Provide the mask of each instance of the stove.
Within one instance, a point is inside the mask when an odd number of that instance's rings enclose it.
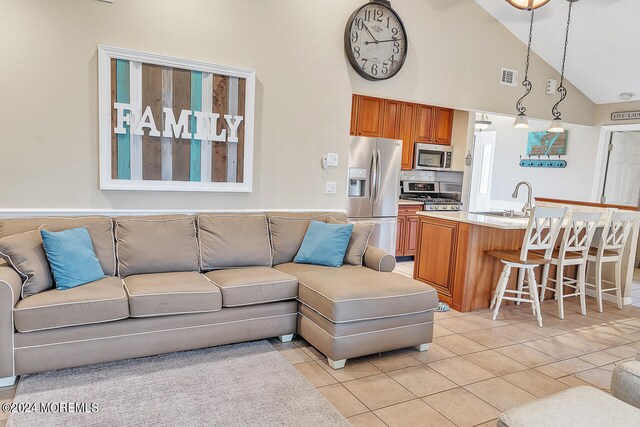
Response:
[[[424,211],[460,211],[462,203],[455,199],[450,197],[444,197],[440,192],[440,188],[439,183],[429,182],[404,181],[402,184],[402,193],[399,199],[424,203]]]

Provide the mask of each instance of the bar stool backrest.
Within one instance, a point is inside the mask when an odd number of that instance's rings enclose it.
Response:
[[[528,251],[545,251],[544,259],[550,259],[554,249],[556,240],[565,215],[568,208],[535,207],[532,211],[525,234],[520,257],[521,261],[526,261],[528,256]]]
[[[559,252],[559,258],[564,260],[564,255],[568,252],[582,253],[582,257],[586,258],[597,228],[598,222],[600,221],[602,214],[598,212],[574,212],[571,216],[568,224],[564,231]]]
[[[617,251],[620,253],[624,250],[628,238],[630,234],[637,216],[637,213],[623,212],[613,212],[610,221],[605,227],[602,233],[601,242],[598,248],[598,256],[601,256],[605,250]]]

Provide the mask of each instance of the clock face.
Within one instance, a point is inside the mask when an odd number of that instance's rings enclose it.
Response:
[[[345,45],[346,53],[354,69],[365,78],[371,80],[383,80],[394,76],[401,68],[406,57],[407,41],[405,30],[401,20],[394,11],[385,5],[377,2],[371,2],[356,10],[349,19],[345,32]]]

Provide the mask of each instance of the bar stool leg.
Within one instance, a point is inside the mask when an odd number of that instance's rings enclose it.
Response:
[[[596,260],[595,265],[595,279],[596,295],[598,308],[598,312],[603,312],[602,295],[602,264],[601,260]]]
[[[581,313],[584,317],[586,314],[586,300],[585,296],[586,292],[585,287],[586,289],[585,281],[586,283],[586,259],[585,262],[579,265],[577,275],[579,292],[580,294]]]
[[[563,293],[564,266],[560,261],[557,266],[556,277],[556,286],[555,295],[557,300],[558,306],[558,314],[560,319],[563,320],[564,318],[564,307],[563,302],[564,298]]]
[[[527,269],[530,295],[533,302],[534,309],[536,314],[539,327],[543,327],[541,312],[539,302],[539,298],[538,294],[536,281],[535,276],[533,269]]]
[[[549,264],[545,264],[542,269],[542,276],[541,281],[542,283],[540,297],[540,301],[542,302],[544,301],[547,288],[548,281],[548,277],[550,266]]]
[[[502,300],[507,286],[510,275],[511,270],[510,266],[505,264],[501,277],[497,286],[500,289],[497,295],[497,299],[495,303],[495,307],[493,315],[493,320],[496,320]]]
[[[622,290],[622,271],[621,273],[622,265],[622,259],[621,255],[615,263],[615,279],[616,293],[617,303],[618,309],[622,310],[623,307],[622,302],[622,296],[621,292]]]
[[[521,292],[523,288],[524,284],[524,273],[525,273],[524,269],[520,268],[519,270],[518,268],[518,274],[517,287],[517,291]],[[516,301],[516,305],[520,305],[520,301]]]

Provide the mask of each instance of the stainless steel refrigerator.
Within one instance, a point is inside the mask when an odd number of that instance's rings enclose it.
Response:
[[[350,222],[374,223],[375,227],[369,241],[370,245],[380,247],[395,256],[399,191],[399,178],[401,166],[402,141],[390,139],[362,137],[351,137],[349,145],[347,215]]]

